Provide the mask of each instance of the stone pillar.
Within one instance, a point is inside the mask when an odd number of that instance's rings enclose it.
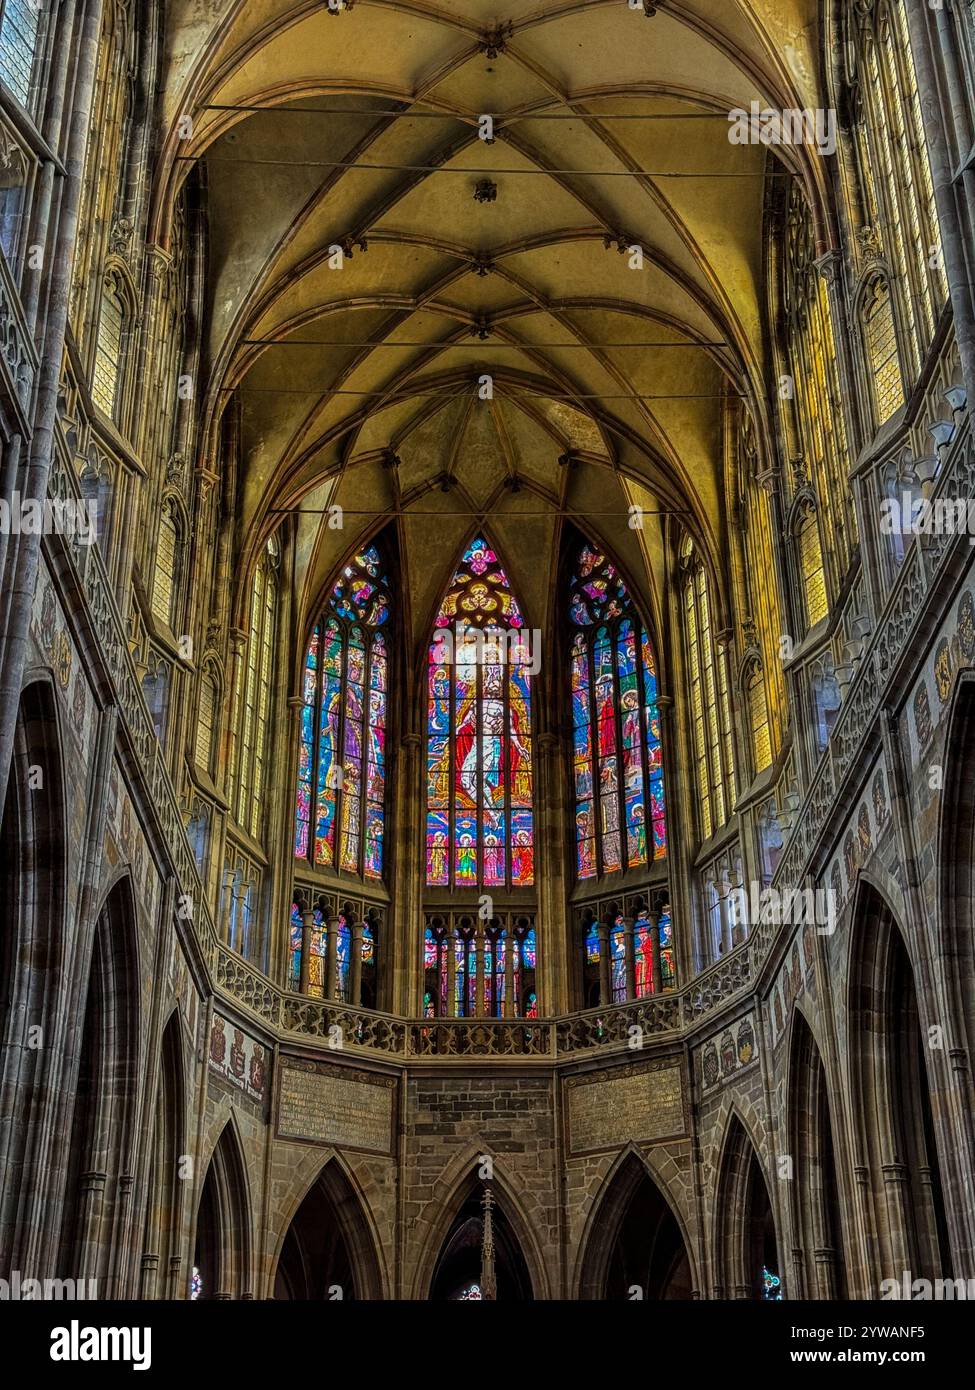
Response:
[[[597,924],[599,944],[599,961],[600,1005],[605,1007],[612,1003],[611,988],[609,932],[609,926],[604,920],[600,919]]]
[[[624,917],[622,921],[624,934],[625,969],[626,983],[626,994],[627,1000],[636,999],[635,957],[634,924],[632,918]]]
[[[479,1018],[485,1014],[484,1000],[485,978],[486,928],[484,919],[479,916],[475,930],[475,959],[476,963],[475,982],[475,1002],[474,1013]]]
[[[339,978],[338,973],[338,943],[342,918],[337,914],[331,913],[328,918],[327,927],[327,966],[325,995],[328,1000],[333,1001],[338,997]]]
[[[457,960],[456,952],[457,932],[455,928],[449,927],[446,934],[447,952],[446,968],[447,980],[447,999],[446,1016],[451,1017],[456,1017],[456,982]]]
[[[830,1301],[834,1300],[838,1297],[837,1286],[837,1250],[828,1247],[814,1249],[813,1255],[815,1264],[816,1280],[816,1289],[815,1296],[821,1300]]]
[[[362,961],[362,951],[365,928],[365,922],[360,920],[354,923],[351,932],[351,936],[349,976],[349,1003],[355,1006],[361,1005]]]
[[[503,935],[505,991],[503,1014],[505,1018],[516,1017],[520,1011],[516,1006],[515,993],[515,968],[516,952],[520,951],[520,941],[514,927],[509,925]]]
[[[302,899],[298,899],[298,905],[302,920],[302,937],[299,982],[299,992],[308,995],[309,989],[311,948],[315,924],[314,909]]]
[[[653,994],[659,994],[663,988],[662,965],[660,942],[659,911],[652,911],[647,914],[650,924],[651,954],[653,977],[652,988]]]

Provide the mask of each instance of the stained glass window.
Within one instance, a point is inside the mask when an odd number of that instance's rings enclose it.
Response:
[[[310,637],[304,664],[295,823],[295,855],[324,869],[337,869],[373,879],[382,877],[383,859],[388,662],[386,626],[390,610],[389,587],[378,548],[370,546],[351,558],[334,586],[327,606]]]
[[[101,300],[91,390],[92,400],[106,415],[113,416],[115,411],[125,323],[125,305],[114,278],[109,276],[106,281]]]
[[[828,607],[823,558],[816,509],[809,503],[802,507],[795,529],[800,575],[805,602],[807,623],[810,629],[828,615]]]
[[[197,1266],[193,1266],[190,1280],[189,1295],[190,1300],[198,1300],[201,1296],[203,1289],[203,1283],[201,1274]]]
[[[701,839],[707,839],[729,819],[733,809],[735,793],[735,767],[731,728],[731,716],[725,652],[717,650],[712,629],[710,586],[706,570],[689,537],[685,537],[681,550],[681,563],[684,569],[682,602],[690,686],[692,748],[699,807]]]
[[[763,771],[771,764],[772,756],[767,698],[764,673],[761,663],[756,660],[751,663],[745,681],[745,693],[749,715],[753,769],[755,775]]]
[[[909,30],[905,0],[880,0],[857,30],[861,41],[867,135],[872,154],[861,146],[868,200],[880,204],[882,252],[893,270],[893,285],[906,335],[905,354],[914,374],[920,369],[922,353],[933,337],[936,321],[948,293],[939,226]],[[902,392],[898,368],[897,387]]]
[[[428,660],[426,879],[428,886],[528,886],[534,883],[534,846],[530,652],[521,639],[523,620],[502,565],[482,536],[469,543],[439,608]]]
[[[307,993],[315,997],[325,997],[328,977],[328,926],[325,913],[320,903],[313,908],[313,922],[311,930]],[[336,939],[336,980],[335,997],[351,1003],[350,990],[351,949],[353,941],[352,924],[344,911],[340,913]],[[296,991],[300,990],[303,935],[303,919],[297,903],[293,902],[290,921],[290,944],[288,981],[289,989]],[[370,968],[376,964],[375,936],[370,924],[367,920],[363,925],[361,949],[363,992],[367,987]]]
[[[494,921],[483,931],[482,994],[479,1002],[477,992],[478,966],[478,931],[472,926],[426,928],[424,940],[424,992],[423,1011],[425,1017],[537,1017],[537,996],[535,991],[536,941],[534,927],[517,926],[513,929]],[[454,963],[452,999],[449,992],[451,942]],[[508,1007],[509,978],[513,1003]]]
[[[154,562],[151,601],[152,614],[161,622],[168,625],[173,623],[173,604],[179,577],[180,528],[175,503],[171,500],[164,504],[158,520],[154,546]]]
[[[31,0],[4,0],[0,22],[0,79],[13,93],[22,106],[29,108],[32,72],[39,42],[42,7]]]
[[[785,371],[789,376],[783,402],[793,401],[792,423],[796,434],[797,452],[817,497],[823,521],[825,540],[835,554],[838,574],[845,574],[857,536],[856,515],[848,479],[850,461],[828,290],[817,256],[812,215],[799,181],[790,185],[786,210],[786,253],[783,257],[782,310],[784,322]]]
[[[577,870],[580,879],[644,865],[667,854],[661,738],[655,663],[647,631],[642,625],[622,579],[608,558],[587,542],[580,547],[570,585],[569,616],[578,631],[571,646],[571,681]]]
[[[767,1267],[763,1266],[761,1274],[762,1288],[762,1299],[770,1301],[782,1301],[781,1281],[778,1275]]]
[[[878,276],[871,285],[864,302],[862,311],[869,367],[873,383],[874,403],[877,424],[883,423],[893,415],[903,402],[904,397],[890,294],[886,279]]]
[[[263,820],[265,782],[267,769],[273,659],[276,627],[278,547],[272,536],[257,567],[252,588],[246,649],[237,669],[235,692],[235,732],[233,756],[237,787],[232,802],[238,823],[254,838],[260,837]]]

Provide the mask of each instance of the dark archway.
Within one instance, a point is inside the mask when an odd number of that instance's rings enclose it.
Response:
[[[183,1210],[182,1195],[185,1184],[180,1169],[180,1156],[185,1153],[184,1137],[184,1112],[185,1098],[178,1012],[174,1010],[165,1029],[162,1040],[151,1148],[151,1167],[142,1260],[141,1285],[143,1299],[180,1297],[180,1238]]]
[[[468,1195],[461,1205],[440,1250],[430,1289],[430,1299],[434,1301],[455,1301],[471,1296],[471,1291],[481,1285],[483,1252],[483,1184],[475,1180]],[[492,1218],[497,1301],[532,1301],[534,1296],[530,1274],[520,1245],[495,1188]]]
[[[197,1214],[194,1265],[199,1282],[199,1298],[230,1300],[252,1297],[250,1205],[244,1165],[233,1122],[228,1120],[221,1134],[208,1166]]]
[[[904,1271],[930,1280],[953,1277],[944,1185],[936,1140],[925,1047],[922,1034],[915,975],[905,941],[888,904],[873,886],[862,881],[857,903],[851,964],[851,1041],[856,1090],[854,1111],[860,1123],[859,1140],[870,1169],[880,1279],[902,1277]]]
[[[132,1171],[135,1109],[138,1086],[138,974],[133,929],[135,910],[130,881],[122,877],[113,887],[96,922],[78,1032],[76,1062],[68,1068],[74,1082],[61,1220],[58,1263],[61,1278],[98,1278],[102,1296],[109,1296],[109,1281],[121,1273],[111,1265],[111,1252],[123,1243],[118,1223]]]
[[[734,1115],[729,1125],[717,1189],[716,1212],[716,1298],[761,1299],[781,1296],[782,1269],[773,1210],[768,1188],[758,1156],[739,1119]]]
[[[797,1296],[837,1300],[848,1295],[839,1190],[833,1142],[831,1112],[823,1060],[805,1018],[798,1010],[794,1017],[791,1056],[789,1114],[790,1151],[794,1159],[794,1179],[789,1190],[793,1205],[794,1242],[804,1278],[804,1288],[796,1291]]]
[[[594,1213],[582,1268],[580,1295],[581,1299],[630,1300],[681,1300],[693,1297],[693,1281],[689,1256],[681,1229],[670,1206],[644,1164],[635,1154],[630,1152],[611,1177]]]
[[[373,1243],[361,1203],[348,1177],[334,1160],[325,1167],[305,1196],[293,1218],[284,1239],[274,1280],[273,1297],[279,1300],[320,1300],[377,1299],[382,1296],[381,1281]]]
[[[24,1198],[25,1174],[51,1166],[40,1152],[50,1128],[42,1122],[41,1110],[50,1103],[51,1087],[45,1084],[47,1069],[53,1065],[53,1052],[41,1047],[40,1039],[54,1037],[58,990],[62,966],[66,863],[66,823],[61,748],[53,689],[46,680],[32,681],[22,692],[0,827],[0,1087],[4,1096],[17,1096],[18,1123],[0,1125],[0,1275],[6,1276],[13,1267],[29,1268],[37,1256],[28,1252],[41,1239],[35,1212]]]

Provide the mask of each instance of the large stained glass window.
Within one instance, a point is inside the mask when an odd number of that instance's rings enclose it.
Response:
[[[295,855],[321,868],[345,871],[373,879],[382,877],[383,860],[385,765],[385,736],[387,709],[389,589],[378,548],[371,546],[356,554],[345,566],[320,619],[313,629],[305,657],[295,820]]]
[[[570,620],[579,630],[571,643],[571,671],[577,870],[580,879],[644,865],[667,854],[661,741],[655,665],[649,637],[613,564],[588,542],[579,551],[571,583],[569,604]]]
[[[428,663],[426,881],[429,886],[520,887],[534,883],[532,785],[531,684],[528,638],[522,643],[523,621],[502,565],[482,536],[470,542],[439,608]]]

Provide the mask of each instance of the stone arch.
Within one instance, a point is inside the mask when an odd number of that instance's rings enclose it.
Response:
[[[516,1194],[514,1178],[508,1175],[487,1146],[471,1146],[448,1166],[434,1186],[433,1198],[425,1206],[417,1222],[418,1227],[429,1232],[416,1262],[410,1297],[421,1301],[429,1298],[439,1260],[451,1231],[465,1204],[478,1187],[478,1170],[485,1158],[490,1160],[492,1169],[491,1184],[495,1199],[495,1212],[500,1211],[518,1245],[526,1267],[532,1299],[549,1299],[552,1294],[545,1264],[535,1238],[533,1226]]]
[[[27,1173],[43,1165],[36,1157],[49,1128],[43,1123],[47,1074],[52,1064],[53,1049],[38,1047],[38,1039],[56,1037],[57,1006],[67,947],[65,928],[67,865],[67,826],[61,727],[51,676],[47,672],[24,685],[16,718],[12,756],[0,824],[0,1084],[4,1095],[17,1095],[20,1124],[0,1126],[0,1273],[29,1264],[18,1253],[31,1238],[31,1217],[22,1200]]]
[[[110,887],[96,916],[86,966],[77,971],[82,982],[67,1043],[67,1079],[71,1100],[58,1262],[63,1277],[98,1278],[102,1290],[121,1273],[115,1260],[123,1247],[132,1215],[128,1199],[134,1175],[140,1050],[139,976],[134,889],[129,873],[123,872]]]
[[[328,1299],[334,1284],[342,1289],[342,1299],[382,1300],[386,1290],[374,1220],[354,1174],[338,1154],[330,1155],[291,1203],[288,1219],[282,1228],[275,1254],[271,1284],[273,1298]]]
[[[851,1060],[850,1075],[855,1144],[874,1267],[865,1271],[867,1279],[901,1278],[904,1269],[926,1278],[951,1277],[951,1250],[945,1192],[931,1100],[930,1050],[922,1042],[926,1012],[906,939],[893,907],[875,884],[861,877],[853,907],[849,963],[847,1046]]]
[[[649,1234],[648,1278],[640,1284],[645,1299],[687,1298],[699,1286],[693,1242],[689,1240],[684,1219],[668,1187],[647,1156],[632,1143],[621,1152],[606,1175],[590,1211],[580,1245],[575,1297],[586,1301],[622,1295],[610,1293],[614,1262],[632,1268],[634,1256],[620,1249],[624,1235],[631,1231],[639,1239]],[[646,1199],[649,1188],[656,1197],[656,1201]],[[686,1266],[686,1278],[680,1267],[681,1259]]]
[[[252,1298],[253,1237],[251,1228],[249,1187],[241,1140],[235,1115],[232,1110],[215,1144],[205,1175],[195,1220],[193,1267],[199,1271],[202,1281],[202,1298],[223,1300]]]
[[[793,1268],[798,1274],[801,1286],[793,1292],[798,1296],[828,1299],[847,1297],[845,1248],[833,1129],[834,1110],[823,1057],[806,1014],[798,1005],[794,1008],[790,1028],[786,1098],[787,1151],[795,1165],[788,1188],[792,1231]]]
[[[748,1133],[737,1109],[733,1104],[724,1134],[716,1180],[713,1254],[714,1296],[719,1298],[756,1299],[762,1296],[760,1285],[762,1264],[768,1267],[782,1280],[780,1245],[771,1194],[757,1147]]]
[[[935,912],[935,953],[942,966],[952,1034],[947,1045],[967,1049],[969,1085],[975,1050],[975,990],[971,989],[975,973],[975,932],[972,925],[975,890],[975,669],[960,672],[953,690],[947,718],[944,747],[951,750],[951,757],[945,759],[945,783],[939,810],[935,860],[939,874]]]
[[[179,1009],[174,1006],[164,1027],[160,1044],[150,1145],[148,1198],[143,1242],[140,1296],[145,1299],[178,1297],[181,1269],[181,1237],[184,1220],[184,1175],[180,1170],[180,1156],[186,1153],[186,1081]]]

